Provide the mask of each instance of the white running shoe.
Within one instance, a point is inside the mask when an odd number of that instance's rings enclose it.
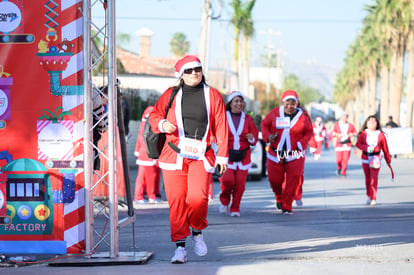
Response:
[[[228,206],[220,204],[219,209],[219,213],[222,214],[227,214],[228,212]]]
[[[174,255],[171,259],[171,263],[176,264],[181,264],[186,262],[187,260],[186,255],[187,255],[186,251],[184,247],[177,247],[177,248]]]
[[[194,242],[194,252],[199,256],[204,256],[206,255],[208,251],[207,246],[204,240],[203,241],[203,236],[202,234],[198,234],[200,235],[192,236],[192,238]]]
[[[366,202],[367,205],[370,205],[371,203],[371,199],[369,197]]]
[[[299,206],[303,206],[303,202],[300,198],[299,200],[295,200],[296,205]]]
[[[148,203],[151,204],[157,204],[160,202],[156,199],[148,199]]]
[[[371,206],[375,206],[377,204],[376,201],[377,200],[371,200],[370,204]]]
[[[230,215],[232,217],[240,217],[240,212],[231,212]]]

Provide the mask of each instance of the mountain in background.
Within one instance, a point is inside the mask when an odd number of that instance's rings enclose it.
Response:
[[[301,82],[316,89],[320,90],[327,100],[331,100],[333,97],[333,92],[336,78],[336,74],[338,73],[340,69],[329,65],[318,64],[317,62],[313,61],[297,61],[286,59],[284,61],[284,71],[285,77],[290,74],[296,75]]]

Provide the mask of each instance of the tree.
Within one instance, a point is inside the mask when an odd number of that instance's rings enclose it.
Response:
[[[248,60],[249,40],[254,33],[254,28],[252,19],[251,14],[256,0],[250,0],[246,3],[243,4],[240,0],[232,0],[231,5],[233,8],[233,15],[231,21],[234,27],[234,40],[233,63],[234,61],[233,67],[238,79],[237,80],[238,86],[243,86],[239,84],[241,83],[239,73],[242,70],[247,74],[245,69],[249,67]],[[243,34],[244,42],[244,52],[243,56],[244,66],[240,62],[239,58],[241,50],[240,43],[240,36],[241,32]],[[246,75],[242,76],[248,80],[248,75]]]
[[[187,38],[185,34],[180,32],[178,32],[174,34],[170,42],[170,50],[175,56],[180,57],[181,57],[188,52],[190,47],[190,43],[187,40]]]
[[[283,90],[292,90],[296,91],[300,100],[300,102],[302,106],[307,104],[311,102],[318,102],[324,99],[324,98],[320,91],[319,90],[303,84],[296,75],[291,74],[287,76],[286,75],[284,82],[282,91]]]

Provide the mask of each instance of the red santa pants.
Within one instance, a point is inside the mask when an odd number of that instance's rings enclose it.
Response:
[[[322,141],[318,141],[314,142],[316,143],[316,148],[315,155],[319,155],[320,157],[322,150],[322,145],[323,141],[321,140]]]
[[[336,155],[337,167],[338,170],[341,169],[341,172],[343,176],[345,176],[350,156],[350,150],[345,150],[347,151],[336,151]]]
[[[298,191],[298,187],[302,176],[304,171],[305,158],[302,157],[292,161],[276,163],[269,159],[267,160],[268,174],[268,178],[272,189],[276,196],[278,202],[282,202],[282,210],[287,210],[292,211],[292,203]],[[283,186],[284,181],[286,181],[284,188]]]
[[[300,200],[302,199],[303,189],[303,185],[304,179],[303,174],[300,178],[300,179],[296,192],[294,199],[295,200]]]
[[[207,172],[204,167],[203,161],[199,160],[192,160],[184,158],[182,170],[163,170],[164,183],[165,187],[166,195],[169,205],[171,240],[175,242],[190,235],[190,227],[198,230],[202,230],[208,226],[207,218],[208,208],[208,197],[212,174]]]
[[[371,168],[370,169],[369,164],[363,163],[362,165],[365,177],[366,193],[368,197],[372,200],[376,200],[377,189],[378,185],[378,178],[379,170],[381,169]]]
[[[231,201],[230,212],[240,212],[240,205],[243,194],[245,190],[245,187],[248,174],[248,170],[239,170],[227,169],[226,171],[220,179],[221,185],[220,202],[224,205],[229,205]]]
[[[140,165],[138,171],[137,179],[136,180],[135,185],[134,200],[143,200],[145,191],[149,199],[156,199],[156,189],[159,185],[160,179],[160,168],[157,166],[148,166]]]

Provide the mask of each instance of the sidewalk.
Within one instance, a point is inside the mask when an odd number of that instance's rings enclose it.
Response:
[[[414,270],[414,184],[412,179],[414,175],[414,159],[402,158],[392,159],[394,171],[396,176],[395,181],[391,182],[391,176],[387,165],[381,167],[377,206],[367,206],[363,173],[359,159],[352,155],[347,177],[335,176],[336,167],[334,151],[323,151],[322,159],[318,161],[308,158],[305,167],[305,180],[302,207],[295,207],[293,216],[283,216],[275,210],[275,200],[265,177],[262,181],[248,181],[242,202],[240,219],[218,214],[218,195],[220,191],[219,182],[214,183],[214,204],[210,206],[208,217],[209,226],[203,233],[209,249],[207,256],[197,257],[192,250],[193,246],[189,237],[187,243],[188,263],[181,265],[171,265],[170,260],[175,248],[169,237],[168,205],[164,203],[157,205],[145,205],[136,210],[135,239],[138,251],[152,251],[152,256],[144,265],[77,267],[52,267],[41,265],[0,270],[9,274],[22,274],[35,271],[43,275],[54,274],[108,274],[145,274],[333,274],[413,274]],[[122,228],[120,236],[120,251],[132,251],[132,227]],[[136,172],[131,172],[131,182],[135,182]],[[120,218],[125,214],[121,211]]]

